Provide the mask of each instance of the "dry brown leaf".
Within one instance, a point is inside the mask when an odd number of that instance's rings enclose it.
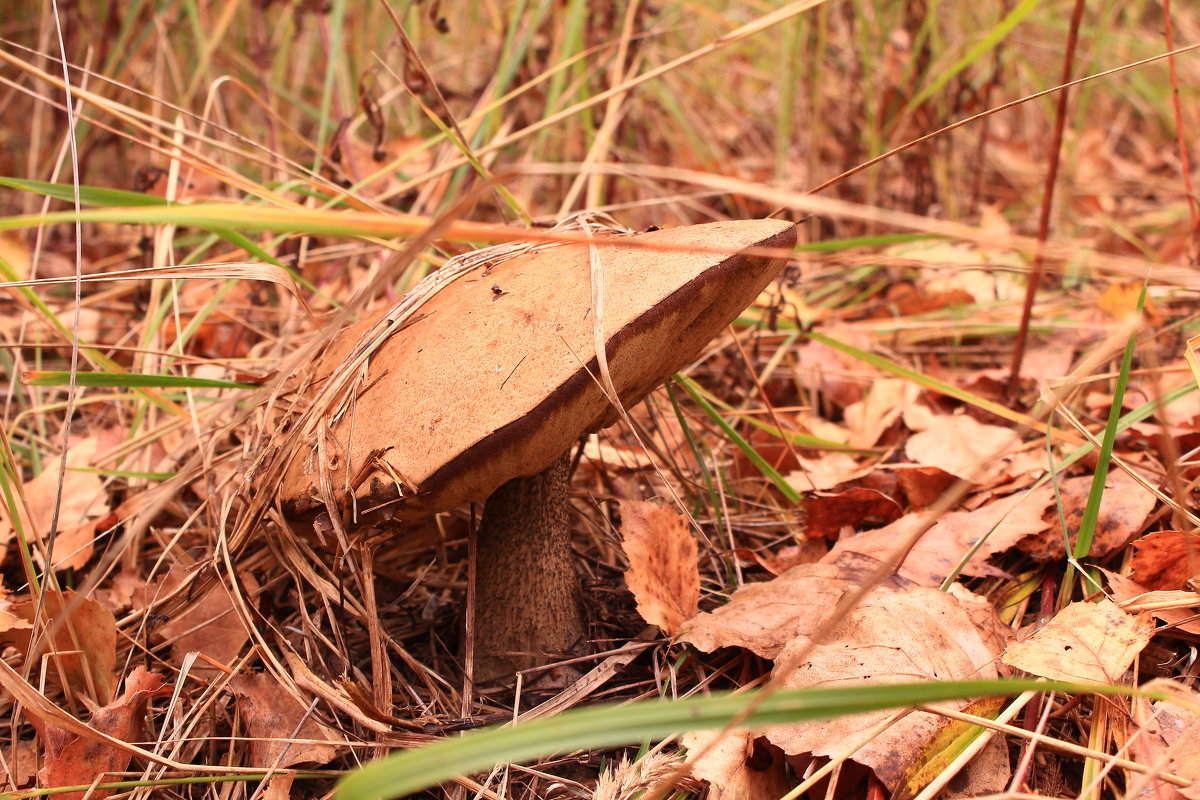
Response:
[[[833,494],[816,492],[805,499],[805,509],[807,516],[807,534],[811,537],[837,538],[843,529],[891,523],[903,514],[898,503],[883,493],[870,488],[854,487],[845,491]]]
[[[981,484],[1004,471],[1006,466],[1002,459],[1020,445],[1020,439],[1016,432],[1007,427],[984,424],[965,414],[947,415],[905,411],[905,422],[910,428],[920,431],[910,436],[905,445],[905,453],[912,462],[925,466],[936,467],[959,478]]]
[[[83,568],[93,552],[94,521],[110,512],[108,501],[100,474],[79,470],[91,468],[99,452],[106,452],[111,446],[114,432],[104,432],[71,443],[67,456],[67,470],[63,478],[57,535],[55,539],[54,561],[56,569]],[[26,505],[17,504],[17,514],[25,535],[34,541],[45,539],[50,530],[56,498],[59,494],[59,459],[46,458],[44,470],[23,486]],[[0,554],[15,532],[9,511],[0,502]],[[34,549],[35,557],[40,560],[40,550]]]
[[[769,581],[744,585],[733,593],[728,603],[712,612],[701,613],[688,622],[680,639],[708,653],[723,647],[743,647],[765,658],[774,659],[789,641],[812,633],[846,590],[862,584],[881,564],[869,557],[847,555],[833,563],[802,564]],[[882,586],[886,588],[899,588],[908,582],[890,579]]]
[[[117,748],[107,742],[78,735],[46,723],[42,731],[45,754],[44,766],[39,774],[40,785],[46,788],[88,784],[107,773],[125,771],[130,763],[132,753]],[[172,687],[164,684],[162,676],[137,666],[126,680],[125,691],[118,699],[93,713],[89,724],[92,729],[125,742],[135,742],[143,739],[144,717],[147,704],[151,698],[171,694]],[[90,800],[111,796],[113,790],[89,792],[73,792],[55,795],[64,800],[81,800],[86,796]]]
[[[1023,493],[999,499],[973,511],[954,512],[943,515],[913,548],[899,571],[900,575],[921,586],[938,586],[983,536],[988,537],[963,570],[964,574],[974,576],[1002,576],[1002,572],[986,563],[988,557],[1008,549],[1034,532],[1045,530],[1049,524],[1043,517],[1043,513],[1053,500],[1052,490],[1047,486],[1027,494]],[[926,520],[923,514],[910,514],[882,528],[839,540],[825,559],[830,562],[845,553],[859,553],[883,560],[891,557],[896,548]]]
[[[799,468],[785,475],[785,479],[790,486],[800,492],[820,491],[830,489],[840,484],[863,476],[875,469],[875,464],[860,465],[856,459],[847,454],[833,452],[814,458],[798,456]]]
[[[52,647],[47,647],[43,638],[40,646],[44,657],[51,662],[45,674],[56,685],[68,684],[71,692],[93,697],[98,704],[106,704],[111,700],[115,683],[116,645],[116,622],[113,614],[97,602],[69,591],[61,593],[46,590],[43,594],[42,617],[55,631]],[[24,623],[4,628],[0,633],[0,643],[10,645],[28,654],[33,619],[38,607],[36,599],[10,605],[7,612]]]
[[[803,661],[792,665],[790,655],[809,645],[803,636],[788,644],[777,659],[776,671],[788,667],[788,673],[778,676],[788,688],[828,688],[909,682],[922,679],[951,680],[996,677],[994,654],[979,635],[971,619],[955,597],[935,589],[915,588],[889,592],[874,592],[848,614],[830,639],[813,647]],[[767,731],[767,738],[791,755],[834,756],[861,743],[851,759],[872,769],[889,790],[894,790],[933,736],[942,726],[941,718],[924,712],[909,713],[875,735],[868,735],[876,725],[896,713],[890,710],[817,721],[776,726]],[[958,710],[967,704],[967,700],[946,704]]]
[[[1190,605],[1182,604],[1172,607],[1159,607],[1151,609],[1151,614],[1179,631],[1200,635],[1200,621],[1195,604]],[[1136,600],[1144,600],[1150,590],[1130,578],[1108,570],[1100,569],[1107,579],[1113,599],[1123,608]],[[1179,592],[1171,592],[1174,597],[1185,593]],[[1196,593],[1186,593],[1195,598]]]
[[[777,576],[798,565],[818,562],[827,553],[828,549],[824,541],[819,539],[804,539],[801,544],[786,545],[773,552],[760,553],[746,548],[735,548],[731,553],[744,560],[756,564],[773,576]]]
[[[1154,626],[1150,614],[1129,615],[1106,598],[1096,602],[1075,602],[1065,608],[1027,639],[1010,645],[1001,657],[1004,663],[1034,675],[1059,680],[1101,683],[1117,683],[1152,637]]]
[[[915,509],[920,509],[928,506],[937,501],[944,491],[956,482],[957,478],[935,467],[922,467],[915,465],[893,465],[893,472],[909,503]]]
[[[770,745],[757,733],[742,730],[728,731],[689,731],[682,736],[682,743],[689,753],[688,762],[693,776],[709,783],[708,800],[776,800],[786,794],[791,787],[782,754]]]
[[[845,426],[850,430],[849,445],[855,448],[867,448],[875,446],[884,432],[899,418],[904,409],[919,397],[920,389],[912,381],[890,378],[881,378],[872,382],[863,399],[846,407],[844,411]]]
[[[1200,574],[1200,538],[1195,533],[1180,531],[1159,531],[1149,533],[1133,542],[1134,553],[1130,561],[1130,577],[1139,584],[1151,590],[1176,590],[1184,588],[1192,577]]]
[[[1123,547],[1141,531],[1146,519],[1156,505],[1156,497],[1122,471],[1116,470],[1109,473],[1106,480],[1090,553],[1091,557],[1101,557]],[[1073,544],[1081,524],[1092,482],[1091,475],[1062,480],[1059,484],[1067,530]],[[1053,510],[1047,513],[1047,520],[1051,525],[1049,531],[1018,543],[1017,547],[1037,560],[1056,561],[1065,557],[1066,549],[1057,511]]]
[[[39,752],[33,741],[23,740],[16,742],[14,746],[5,745],[1,751],[2,755],[0,759],[0,780],[6,784],[5,788],[27,788],[32,784],[36,777]]]
[[[229,687],[237,699],[238,707],[250,738],[250,763],[254,766],[268,768],[286,768],[298,764],[323,765],[333,759],[345,743],[343,737],[318,723],[309,709],[281,687],[273,676],[265,673],[243,674],[232,677]]]
[[[1173,798],[1184,797],[1190,800],[1200,800],[1200,715],[1182,706],[1166,701],[1158,701],[1151,704],[1149,719],[1140,719],[1139,731],[1129,740],[1141,762],[1150,765],[1162,764],[1167,771],[1194,782],[1189,787],[1179,788],[1138,776],[1133,778],[1135,787],[1140,781],[1157,792],[1152,796]],[[1145,700],[1135,699],[1135,712],[1142,711],[1139,717],[1144,716]]]
[[[861,400],[865,395],[863,387],[868,386],[880,377],[879,371],[862,363],[851,356],[820,342],[811,340],[792,349],[795,360],[792,370],[792,376],[798,386],[802,386],[810,392],[821,394],[835,406],[843,408]],[[823,333],[831,338],[869,352],[874,344],[870,333],[859,328],[834,324],[822,327]]]
[[[624,501],[620,504],[623,545],[630,567],[625,574],[626,581],[636,600],[639,613],[648,623],[657,625],[668,635],[676,635],[685,621],[696,615],[699,605],[699,573],[697,559],[697,547],[686,520],[673,508],[646,501]]]
[[[249,632],[237,611],[229,589],[224,582],[216,582],[210,591],[184,612],[173,617],[158,629],[157,633],[171,642],[175,663],[179,663],[188,652],[199,652],[219,663],[228,666],[233,662],[249,638]],[[160,583],[157,596],[166,596],[184,581],[187,569],[176,563]],[[239,576],[247,593],[252,595],[257,589],[257,583],[249,572]]]

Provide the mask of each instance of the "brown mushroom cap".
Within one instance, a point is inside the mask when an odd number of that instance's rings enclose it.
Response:
[[[539,473],[584,434],[611,424],[617,414],[600,387],[594,344],[589,247],[565,244],[504,261],[491,270],[475,269],[445,287],[421,307],[414,322],[391,336],[373,355],[351,412],[331,425],[326,457],[336,502],[346,504],[348,476],[359,479],[352,489],[359,519],[410,519],[484,499],[507,479]],[[784,266],[785,260],[736,252],[730,256],[703,250],[761,247],[791,248],[797,240],[794,225],[780,219],[708,223],[598,241],[603,272],[604,328],[610,374],[623,404],[630,407],[696,356],[708,342],[748,306]],[[307,518],[321,509],[310,446],[304,446],[288,468],[281,487],[285,513],[294,518]],[[340,360],[366,326],[352,327],[324,358]],[[621,246],[631,238],[679,249],[655,250]]]

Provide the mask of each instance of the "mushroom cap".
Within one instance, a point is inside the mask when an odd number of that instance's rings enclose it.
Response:
[[[508,479],[536,474],[567,450],[583,434],[609,425],[618,415],[601,388],[594,344],[591,267],[588,246],[571,244],[542,249],[464,274],[427,300],[410,323],[389,337],[370,358],[366,379],[357,383],[351,410],[328,426],[324,458],[335,500],[343,509],[353,492],[355,522],[411,519],[484,499]],[[753,247],[792,248],[797,240],[794,224],[779,219],[716,222],[596,241],[603,272],[603,324],[610,375],[623,405],[629,408],[689,361],[760,294],[787,261],[740,252]],[[322,509],[311,444],[302,446],[285,472],[280,493],[286,515],[296,519],[310,518]],[[346,330],[317,365],[318,373],[330,374],[373,320]],[[631,238],[671,250],[624,246]]]

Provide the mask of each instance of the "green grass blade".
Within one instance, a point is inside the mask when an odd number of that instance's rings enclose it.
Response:
[[[75,375],[75,386],[94,387],[150,388],[230,388],[234,389],[259,388],[255,383],[178,376],[130,373],[88,372],[80,372]],[[24,382],[29,385],[38,386],[66,386],[71,384],[71,373],[66,371],[26,371],[22,376]]]
[[[793,503],[800,504],[803,500],[803,495],[795,489],[740,435],[703,396],[698,387],[690,378],[678,374],[673,378],[701,408],[704,412],[773,485]]]
[[[719,694],[676,701],[660,700],[579,709],[513,726],[495,726],[388,757],[351,774],[338,785],[337,800],[382,800],[407,795],[500,763],[520,761],[579,749],[615,746],[649,738],[659,739],[685,731],[722,728],[738,718],[747,729],[962,698],[1018,694],[1025,691],[1089,692],[1157,697],[1163,693],[1139,688],[1021,679],[1014,680],[934,681],[901,684],[778,691],[765,698],[753,691],[736,694]]]
[[[88,206],[118,206],[131,207],[168,205],[167,201],[163,198],[138,192],[94,186],[79,186],[79,195],[81,203]],[[0,177],[0,186],[24,191],[67,202],[74,202],[74,190],[71,184],[64,184],[4,177]]]
[[[1113,450],[1122,416],[1122,404],[1127,387],[1137,340],[1137,331],[1129,336],[1116,382],[1097,463],[1087,501],[1071,555],[1075,561],[1088,556],[1093,541]],[[1073,562],[1069,562],[1065,571],[1060,599],[1064,604],[1069,601],[1074,584],[1075,566]],[[1148,283],[1144,282],[1137,306],[1139,314],[1144,307]]]

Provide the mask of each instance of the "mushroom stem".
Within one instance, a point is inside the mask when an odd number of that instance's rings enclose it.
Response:
[[[509,480],[487,499],[478,535],[476,585],[474,682],[480,685],[511,677],[514,672],[546,664],[568,655],[586,634],[581,610],[579,581],[574,570],[570,534],[568,497],[570,462],[569,452],[535,476]]]

